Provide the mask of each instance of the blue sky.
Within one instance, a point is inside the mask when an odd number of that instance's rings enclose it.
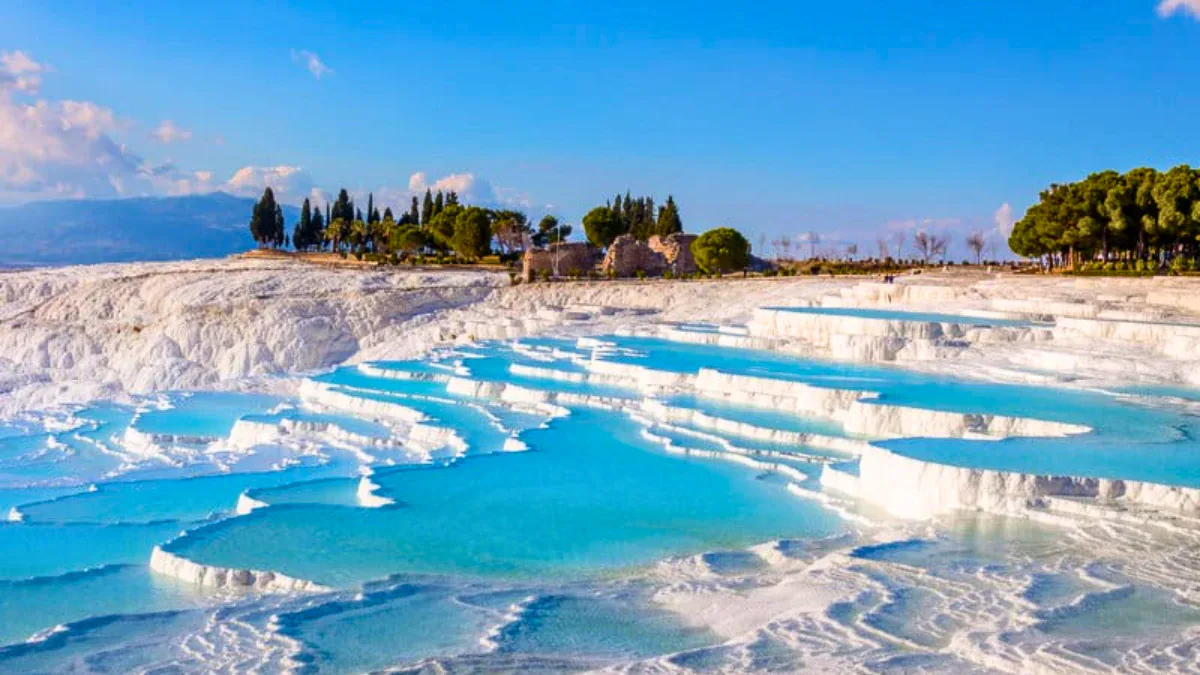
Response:
[[[8,54],[9,86],[0,90],[0,202],[54,197],[162,194],[219,188],[250,193],[272,182],[293,198],[342,186],[405,201],[411,186],[454,185],[481,202],[514,204],[538,216],[548,208],[573,222],[615,192],[674,194],[690,231],[724,224],[773,237],[819,231],[832,240],[874,241],[878,232],[926,225],[958,232],[991,228],[1002,203],[1018,217],[1046,183],[1077,178],[1097,169],[1196,162],[1195,112],[1200,106],[1195,50],[1200,41],[1200,0],[1068,2],[889,2],[825,3],[730,3],[706,8],[685,2],[633,3],[277,3],[8,3],[0,26],[0,52]]]

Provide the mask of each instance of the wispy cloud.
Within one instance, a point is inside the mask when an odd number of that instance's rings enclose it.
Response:
[[[11,52],[0,52],[0,92],[11,89],[28,94],[36,94],[41,84],[41,75],[51,70],[48,65],[36,61],[23,51],[18,50]]]
[[[1168,17],[1180,13],[1190,14],[1193,18],[1200,19],[1200,0],[1160,0],[1157,9],[1159,15],[1163,17]]]
[[[333,74],[334,70],[326,65],[316,53],[306,50],[301,50],[291,49],[291,57],[293,62],[302,65],[318,80],[323,76]]]
[[[191,131],[180,127],[170,120],[163,120],[151,134],[160,142],[164,144],[187,141],[191,139],[192,135]]]

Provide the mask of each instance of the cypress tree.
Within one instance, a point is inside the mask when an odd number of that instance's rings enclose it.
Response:
[[[363,221],[363,217],[361,209],[355,209],[355,211],[354,220]]]
[[[373,201],[373,193],[369,193],[367,209],[367,222],[372,224],[376,220],[374,216],[375,212]]]
[[[420,224],[424,226],[428,226],[434,214],[434,203],[431,191],[428,187],[424,196],[424,198],[421,213]]]
[[[682,232],[683,227],[677,207],[672,196],[669,195],[666,204],[660,209],[656,229],[657,234],[664,237],[670,234]]]
[[[448,192],[446,199],[446,205],[459,205],[459,199],[457,193],[452,190]]]
[[[444,209],[444,198],[443,194],[440,190],[436,195],[434,199],[433,215],[435,216],[439,213]]]
[[[272,189],[268,186],[264,191],[262,198],[254,204],[250,226],[252,236],[260,246],[270,246],[282,243],[284,234],[281,209],[276,203]]]
[[[299,221],[295,229],[292,239],[293,246],[298,249],[308,247],[311,243],[308,239],[311,233],[312,227],[312,217],[310,200],[306,198],[303,203]]]
[[[314,246],[319,249],[324,247],[324,236],[325,222],[322,216],[321,209],[316,209],[311,222],[311,229],[309,245]]]
[[[413,195],[411,199],[411,204],[409,214],[409,219],[411,223],[415,225],[420,223],[420,213],[417,195]]]
[[[348,222],[353,220],[354,211],[352,202],[349,197],[348,193],[343,187],[339,193],[331,215],[327,220],[330,222],[333,220],[341,219]]]
[[[273,242],[276,247],[280,246],[284,243],[285,235],[285,223],[282,208],[279,204],[275,204],[274,214],[273,223],[274,221],[273,232],[274,237]]]

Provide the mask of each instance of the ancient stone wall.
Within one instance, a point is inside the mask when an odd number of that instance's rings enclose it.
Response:
[[[639,270],[650,276],[661,275],[668,267],[665,257],[660,253],[652,249],[648,244],[637,239],[630,234],[618,236],[609,247],[602,264],[602,271],[607,275],[614,274],[619,277],[628,277],[635,276]]]
[[[664,237],[654,235],[650,237],[647,243],[652,250],[661,254],[664,258],[668,269],[677,274],[691,274],[698,269],[691,251],[690,246],[698,237],[690,234],[675,233]]]
[[[585,243],[575,242],[553,244],[547,248],[526,250],[523,259],[523,278],[528,281],[540,277],[543,270],[549,270],[553,275],[555,268],[555,260],[557,256],[557,267],[559,276],[565,276],[575,269],[584,275],[594,269],[598,255],[595,249]]]

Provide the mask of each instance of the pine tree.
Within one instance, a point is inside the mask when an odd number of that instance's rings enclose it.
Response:
[[[311,223],[310,238],[309,245],[320,249],[324,247],[325,231],[325,221],[322,217],[322,212],[318,207],[313,215]]]
[[[415,225],[420,224],[420,213],[417,195],[413,195],[411,199],[411,204],[409,214],[409,219],[411,223]]]
[[[341,219],[348,222],[353,220],[354,212],[353,203],[350,199],[347,191],[343,187],[339,192],[337,199],[333,207],[332,214],[327,219],[329,223],[334,220]]]
[[[382,220],[387,221],[395,221],[394,216],[392,211],[390,207],[385,207],[385,208]]]
[[[436,195],[434,199],[433,215],[435,216],[443,210],[445,205],[444,200],[444,195],[440,190]]]
[[[285,222],[281,205],[275,204],[273,233],[274,237],[273,242],[276,248],[284,244],[285,235]]]
[[[309,237],[312,231],[312,211],[310,202],[307,197],[303,203],[299,222],[296,227],[295,234],[292,239],[292,243],[297,249],[306,248],[312,243]]]
[[[421,213],[420,224],[427,227],[430,223],[434,214],[434,203],[431,190],[427,188],[424,197]]]
[[[446,205],[459,205],[459,197],[455,191],[452,190],[448,192],[446,199]]]
[[[669,195],[666,204],[659,210],[658,221],[656,227],[656,234],[664,237],[674,233],[678,233],[683,231],[683,227],[677,207],[672,196]]]
[[[360,221],[364,221],[363,216],[361,209],[355,209],[354,220]]]
[[[260,200],[256,202],[253,208],[250,224],[251,234],[260,247],[275,245],[283,241],[283,232],[282,213],[275,201],[274,194],[271,188],[267,186]]]

